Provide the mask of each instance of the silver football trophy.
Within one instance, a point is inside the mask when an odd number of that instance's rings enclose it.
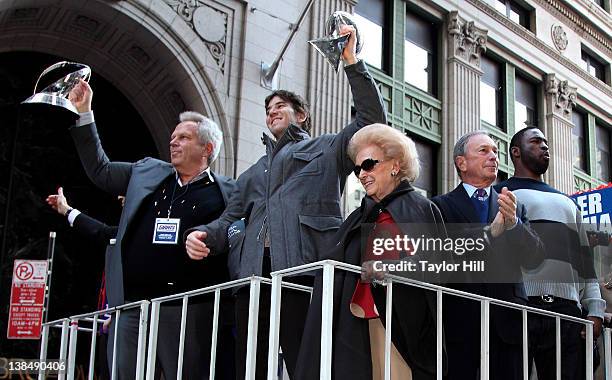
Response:
[[[356,33],[356,54],[360,53],[363,43],[361,36],[356,23],[352,15],[346,12],[340,11],[336,11],[328,17],[325,25],[326,37],[321,38],[308,41],[315,49],[321,53],[334,69],[336,72],[338,70],[343,50],[349,39],[349,35],[340,35],[339,30],[341,25],[349,25],[355,27]]]
[[[91,76],[91,69],[89,66],[79,63],[63,61],[54,64],[43,71],[40,75],[34,87],[34,94],[21,103],[27,105],[40,105],[46,108],[67,111],[74,117],[78,117],[79,113],[68,98],[70,92],[79,82],[79,78],[88,82]],[[42,90],[38,90],[39,85],[46,85]]]

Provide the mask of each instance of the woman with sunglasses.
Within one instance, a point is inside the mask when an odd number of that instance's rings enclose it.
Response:
[[[416,191],[410,184],[418,177],[420,167],[416,146],[412,140],[397,130],[382,124],[371,124],[353,135],[348,147],[348,155],[355,165],[354,172],[367,193],[360,207],[348,216],[338,232],[337,244],[329,258],[364,267],[362,276],[338,270],[335,275],[334,294],[333,378],[370,379],[382,379],[384,375],[384,335],[386,286],[371,284],[371,279],[382,279],[385,273],[379,263],[396,263],[414,261],[412,247],[403,246],[380,250],[379,239],[401,237],[446,236],[441,214],[436,206]],[[435,293],[420,288],[396,283],[393,287],[392,344],[391,379],[436,379],[436,310]],[[321,315],[318,294],[321,284],[320,279],[315,284],[308,325],[312,330],[304,331],[304,336],[319,337]],[[304,345],[300,354],[318,357],[315,343],[310,350]],[[316,373],[319,367],[310,363]],[[406,273],[391,272],[396,275],[405,275]],[[317,378],[315,373],[306,378]]]

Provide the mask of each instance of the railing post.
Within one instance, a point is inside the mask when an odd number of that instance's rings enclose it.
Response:
[[[50,325],[44,324],[43,324],[42,328],[41,337],[41,341],[39,358],[41,362],[42,362],[46,360],[48,344],[49,326]],[[44,380],[45,378],[45,370],[40,368],[39,373],[38,380]]]
[[[333,264],[326,262],[323,265],[323,279],[322,302],[321,343],[320,380],[331,380],[332,360],[332,350],[333,318],[333,303],[334,281],[334,272],[335,268]]]
[[[212,338],[211,343],[210,362],[209,379],[214,379],[215,377],[216,351],[217,347],[218,335],[218,329],[220,314],[220,302],[221,290],[216,288],[215,293],[213,313]]]
[[[528,363],[528,315],[527,310],[523,309],[522,312],[522,352],[523,374],[523,380],[529,380],[529,365],[532,363]]]
[[[160,310],[161,304],[157,301],[153,301],[151,307],[150,325],[148,342],[148,346],[146,372],[146,380],[155,380],[155,370],[156,356],[157,340],[159,321]]]
[[[98,316],[97,314],[93,316],[92,329],[92,333],[90,347],[89,367],[88,370],[88,380],[94,380],[95,359],[96,345],[97,340],[98,320]]]
[[[605,380],[612,380],[612,329],[606,328],[604,331],[604,354],[605,376]]]
[[[182,303],[181,318],[181,322],[179,336],[178,358],[177,361],[177,380],[182,380],[182,375],[184,354],[185,335],[187,318],[188,308],[188,296],[184,296]]]
[[[75,375],[76,357],[77,344],[78,334],[78,320],[70,320],[69,348],[68,349],[68,361],[66,367],[68,380],[73,380]]]
[[[555,358],[556,379],[561,380],[561,324],[560,317],[556,316],[555,319]]]
[[[140,308],[139,323],[138,344],[137,348],[136,371],[136,380],[142,380],[144,377],[145,367],[145,363],[146,341],[148,324],[149,312],[149,303],[150,302],[146,301],[141,304]]]
[[[255,379],[256,367],[257,337],[258,333],[259,311],[260,288],[261,280],[257,278],[252,277],[250,281],[249,298],[249,311],[247,337],[247,345],[245,374],[245,378],[249,380]]]
[[[120,309],[117,309],[114,317],[114,324],[113,342],[111,343],[113,344],[111,372],[111,380],[116,380],[117,358],[117,342],[119,331],[119,327],[121,311]]]
[[[594,347],[593,346],[594,339],[593,332],[593,323],[587,323],[585,327],[586,327],[586,373],[585,380],[593,380],[593,351]]]
[[[386,295],[385,336],[385,351],[384,374],[384,380],[391,380],[391,346],[392,342],[391,338],[392,326],[392,313],[393,291],[393,283],[391,279],[386,279]]]
[[[443,380],[443,293],[441,290],[437,290],[436,293],[436,380]]]
[[[64,319],[62,322],[61,332],[60,351],[60,355],[59,360],[66,363],[66,367],[68,366],[67,359],[68,344],[69,324],[69,319]],[[64,380],[66,377],[66,372],[68,369],[67,367],[65,371],[60,373],[58,377],[59,380]]]
[[[489,362],[490,318],[490,300],[482,300],[481,305],[481,358],[480,362],[481,380],[489,380]]]

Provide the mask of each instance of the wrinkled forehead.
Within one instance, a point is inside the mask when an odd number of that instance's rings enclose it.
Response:
[[[468,149],[476,149],[481,147],[496,148],[497,150],[497,145],[493,139],[490,136],[482,134],[471,136],[467,143]]]
[[[175,135],[179,133],[188,133],[186,134],[196,133],[197,127],[197,123],[193,121],[185,121],[178,123],[171,135]]]

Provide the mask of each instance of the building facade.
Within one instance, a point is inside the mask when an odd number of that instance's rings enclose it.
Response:
[[[391,124],[416,140],[423,167],[416,186],[429,196],[445,192],[456,186],[457,179],[452,160],[452,145],[462,133],[482,128],[492,133],[500,148],[500,179],[513,174],[507,148],[510,135],[526,125],[538,125],[548,136],[552,152],[551,167],[545,180],[568,194],[610,181],[612,138],[612,95],[610,65],[612,58],[612,19],[609,0],[252,0],[0,0],[0,53],[23,51],[47,53],[90,65],[95,75],[103,76],[130,100],[151,133],[161,157],[168,157],[167,142],[179,111],[190,109],[200,111],[219,122],[225,134],[225,143],[215,170],[236,177],[265,152],[259,138],[265,130],[263,100],[272,86],[263,84],[262,70],[276,60],[286,40],[293,33],[271,85],[303,94],[311,102],[315,135],[337,131],[351,119],[350,94],[345,76],[334,72],[306,41],[325,35],[325,18],[337,9],[355,13],[363,31],[365,42],[362,58],[367,61],[383,95]],[[353,178],[346,193],[346,211],[352,209],[362,194]],[[307,7],[304,21],[296,24]]]

